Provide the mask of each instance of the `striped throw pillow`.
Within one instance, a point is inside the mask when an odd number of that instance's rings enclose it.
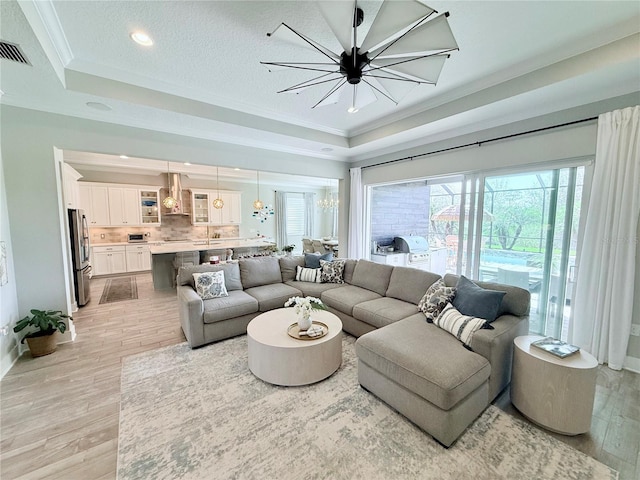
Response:
[[[471,350],[470,345],[474,332],[480,329],[493,329],[489,322],[484,319],[463,315],[449,302],[437,318],[432,322],[437,326],[450,333],[463,343],[465,347]]]
[[[298,281],[306,282],[321,283],[321,277],[320,268],[315,269],[313,268],[305,268],[297,265],[297,270],[295,279]]]

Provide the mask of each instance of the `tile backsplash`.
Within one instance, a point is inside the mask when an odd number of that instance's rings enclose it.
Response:
[[[114,243],[127,242],[127,234],[132,233],[140,233],[149,234],[146,238],[148,242],[159,241],[189,239],[206,239],[208,233],[211,238],[217,235],[221,238],[239,237],[239,225],[209,226],[195,226],[191,224],[191,218],[188,216],[163,216],[161,226],[117,227],[90,227],[90,238],[91,244],[96,245],[102,243]]]

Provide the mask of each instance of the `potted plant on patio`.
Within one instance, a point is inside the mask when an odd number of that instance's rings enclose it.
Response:
[[[44,356],[54,352],[57,347],[57,337],[56,332],[65,333],[67,326],[64,319],[73,319],[68,315],[64,314],[59,310],[41,310],[34,309],[30,310],[31,316],[27,316],[17,322],[13,330],[17,333],[30,326],[33,329],[22,338],[22,343],[26,338],[32,357]]]

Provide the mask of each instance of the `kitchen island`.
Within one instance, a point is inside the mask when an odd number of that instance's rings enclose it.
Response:
[[[152,272],[154,289],[158,290],[174,288],[175,274],[176,274],[174,264],[175,254],[181,252],[195,252],[212,251],[212,255],[217,255],[222,258],[226,258],[226,250],[231,249],[234,251],[234,257],[255,253],[267,247],[275,245],[275,243],[263,238],[248,238],[244,239],[217,239],[180,242],[166,242],[160,245],[150,245],[149,249],[151,254]]]

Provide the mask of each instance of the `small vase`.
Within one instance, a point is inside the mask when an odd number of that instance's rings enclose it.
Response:
[[[301,314],[298,318],[298,326],[300,331],[306,331],[310,328],[312,324],[312,319],[311,321],[310,315],[305,315]]]

